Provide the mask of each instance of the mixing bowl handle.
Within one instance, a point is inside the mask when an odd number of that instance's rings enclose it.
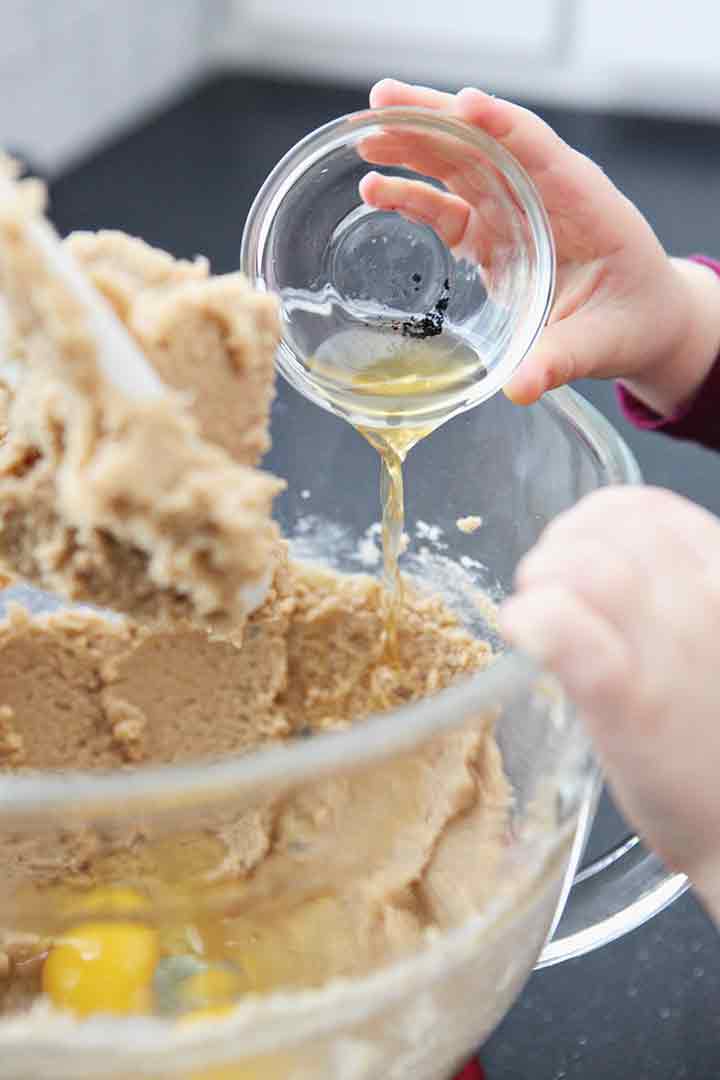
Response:
[[[564,910],[553,935],[546,945],[536,966],[543,968],[584,954],[610,942],[641,925],[661,911],[685,891],[689,884],[684,875],[669,872],[657,857],[645,848],[635,835],[578,873],[569,892]]]

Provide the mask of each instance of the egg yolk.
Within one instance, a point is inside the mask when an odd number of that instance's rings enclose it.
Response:
[[[158,936],[154,929],[136,922],[124,921],[113,922],[89,921],[79,924],[59,938],[51,949],[43,967],[42,988],[56,1007],[70,1011],[82,1017],[95,1013],[129,1014],[149,1011],[151,1003],[151,984],[159,955]]]

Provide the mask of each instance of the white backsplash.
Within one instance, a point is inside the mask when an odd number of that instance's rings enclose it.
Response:
[[[141,114],[156,107],[211,66],[218,24],[226,21],[227,10],[223,0],[0,0],[0,145],[27,155],[38,167],[52,173],[112,135]]]
[[[229,23],[219,42],[227,65],[296,73],[321,79],[362,84],[389,75],[451,88],[477,84],[505,96],[568,107],[720,118],[720,5],[714,0],[653,0],[647,3],[628,0],[456,0],[264,0],[229,0]]]
[[[52,174],[159,106],[193,81],[219,68],[303,76],[364,85],[387,73],[448,88],[477,83],[507,96],[575,107],[674,113],[720,119],[720,7],[715,0],[654,0],[651,20],[646,7],[623,0],[504,0],[501,6],[482,0],[392,0],[211,0],[0,0],[0,145],[28,156],[34,165]]]

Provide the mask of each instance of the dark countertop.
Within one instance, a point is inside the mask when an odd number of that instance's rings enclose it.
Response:
[[[56,180],[52,187],[52,214],[60,229],[119,227],[180,255],[208,254],[217,271],[237,268],[242,227],[252,198],[275,161],[300,137],[328,119],[367,105],[366,92],[228,75],[204,83],[175,106],[107,146]],[[681,1080],[709,1080],[720,1075],[720,966],[717,934],[689,894],[649,924],[624,939],[589,956],[536,974],[513,1010],[481,1052],[489,1080]],[[679,255],[697,251],[720,254],[720,138],[715,127],[549,110],[543,112],[564,138],[596,159],[648,216],[667,247]],[[580,389],[618,426],[637,455],[647,481],[679,490],[720,514],[720,464],[709,452],[631,430],[617,414],[611,386],[583,384]],[[606,799],[601,810],[591,850],[600,853],[627,831]]]

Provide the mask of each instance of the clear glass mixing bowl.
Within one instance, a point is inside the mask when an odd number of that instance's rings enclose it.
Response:
[[[213,763],[136,770],[110,776],[25,775],[0,777],[0,850],[13,872],[0,876],[0,926],[5,934],[50,934],[69,918],[53,888],[39,889],[30,872],[81,845],[78,888],[102,865],[105,880],[147,892],[151,900],[138,916],[187,950],[196,922],[220,932],[238,919],[255,928],[246,941],[279,951],[285,974],[272,986],[242,994],[233,1010],[188,1024],[165,1014],[76,1020],[43,1009],[0,1019],[0,1077],[4,1080],[128,1080],[182,1077],[197,1080],[336,1080],[447,1077],[503,1016],[535,965],[574,956],[630,929],[668,903],[685,886],[633,843],[609,855],[571,888],[592,819],[600,779],[581,726],[557,688],[518,656],[507,655],[479,675],[425,700],[346,730]],[[500,395],[435,432],[411,454],[408,466],[408,547],[404,569],[444,594],[470,627],[493,638],[492,609],[478,600],[478,590],[497,598],[509,589],[514,565],[553,517],[602,484],[637,482],[638,470],[622,440],[596,412],[570,391],[562,391],[528,410],[515,409]],[[361,976],[350,978],[333,966],[333,936],[343,932],[332,906],[332,883],[340,859],[345,879],[361,881],[376,871],[377,843],[400,856],[407,837],[392,816],[378,819],[378,795],[400,783],[397,770],[428,746],[485,723],[496,717],[498,744],[514,798],[511,823],[500,851],[499,876],[488,896],[473,870],[474,822],[461,822],[467,859],[457,877],[458,894],[477,895],[476,914],[430,934],[423,947],[377,961]],[[290,482],[277,514],[299,557],[321,559],[344,570],[375,572],[377,501],[374,452],[350,426],[281,385],[273,422],[275,440],[268,464]],[[348,782],[358,826],[353,839],[318,853],[310,846],[262,904],[251,879],[216,881],[213,861],[197,855],[207,840],[220,860],[224,830],[271,799],[311,801],[323,784]],[[286,932],[267,931],[293,911],[302,913],[289,964]],[[52,599],[22,588],[11,593],[36,612],[57,606]],[[481,516],[484,524],[471,536],[457,530],[457,517]],[[302,922],[317,891],[325,896],[318,923]],[[117,917],[116,909],[95,906],[92,917]]]

